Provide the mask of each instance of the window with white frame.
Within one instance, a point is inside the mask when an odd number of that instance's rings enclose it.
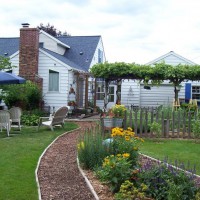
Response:
[[[49,91],[59,91],[59,72],[53,71],[54,70],[49,70]]]
[[[97,100],[104,100],[104,81],[97,81],[97,90],[96,95],[97,97],[96,96]]]
[[[192,86],[192,99],[195,99],[200,100],[200,86]]]

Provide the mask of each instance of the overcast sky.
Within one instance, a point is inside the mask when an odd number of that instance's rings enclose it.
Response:
[[[45,25],[49,23],[62,32],[66,31],[73,36],[86,35],[100,35],[102,36],[107,62],[123,62],[144,64],[155,59],[160,56],[172,51],[194,62],[200,64],[200,0],[9,0],[7,1],[1,1],[0,10],[0,37],[18,37],[21,23],[29,22],[30,27],[36,27],[42,23]]]

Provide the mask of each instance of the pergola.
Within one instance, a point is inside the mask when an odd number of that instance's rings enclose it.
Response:
[[[123,79],[130,79],[137,80],[144,83],[145,86],[150,85],[160,85],[164,80],[168,80],[174,87],[175,97],[175,102],[179,101],[178,100],[178,95],[179,89],[181,82],[190,80],[191,81],[200,81],[200,65],[181,65],[173,66],[168,64],[162,63],[155,64],[154,66],[145,65],[141,65],[133,63],[111,63],[105,62],[107,63],[100,63],[93,66],[90,70],[93,77],[98,78],[104,78],[105,82],[105,109],[108,102],[107,96],[108,94],[108,86],[111,81],[117,81],[117,97],[116,104],[120,104],[121,100],[121,83]]]

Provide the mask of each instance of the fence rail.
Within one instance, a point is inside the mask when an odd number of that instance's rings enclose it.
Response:
[[[126,129],[128,127],[132,127],[135,133],[143,137],[155,137],[154,132],[150,130],[151,124],[154,122],[158,122],[156,123],[161,124],[161,137],[168,138],[170,137],[175,138],[173,137],[180,138],[192,138],[192,120],[197,120],[197,112],[188,112],[184,110],[164,110],[153,108],[139,108],[135,109],[132,109],[126,112],[124,119],[123,127]]]

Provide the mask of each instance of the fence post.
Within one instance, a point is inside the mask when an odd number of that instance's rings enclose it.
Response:
[[[137,126],[138,128],[137,117],[138,111],[136,109],[135,111],[134,124],[134,131],[136,135],[137,133]]]
[[[178,118],[177,131],[177,136],[179,139],[180,135],[180,108],[178,111]]]
[[[124,125],[123,123],[124,126],[124,129],[127,129],[127,111],[125,111],[124,121]]]
[[[142,125],[143,119],[143,109],[141,107],[140,112],[140,136],[142,136],[143,130],[143,123]]]
[[[145,113],[145,134],[146,138],[148,134],[148,129],[147,131],[148,125],[148,110],[146,108]]]
[[[184,138],[185,137],[186,127],[186,113],[184,109],[183,118],[183,130],[182,137]],[[188,116],[187,115],[187,117],[188,117]]]
[[[191,138],[191,112],[189,112],[188,115],[188,138]]]
[[[133,120],[132,122],[133,118],[132,115],[133,113],[131,108],[129,116],[129,127],[131,127],[132,129],[133,125]]]
[[[175,130],[174,132],[175,126],[175,111],[173,109],[172,114],[172,137],[174,137],[174,136]]]

